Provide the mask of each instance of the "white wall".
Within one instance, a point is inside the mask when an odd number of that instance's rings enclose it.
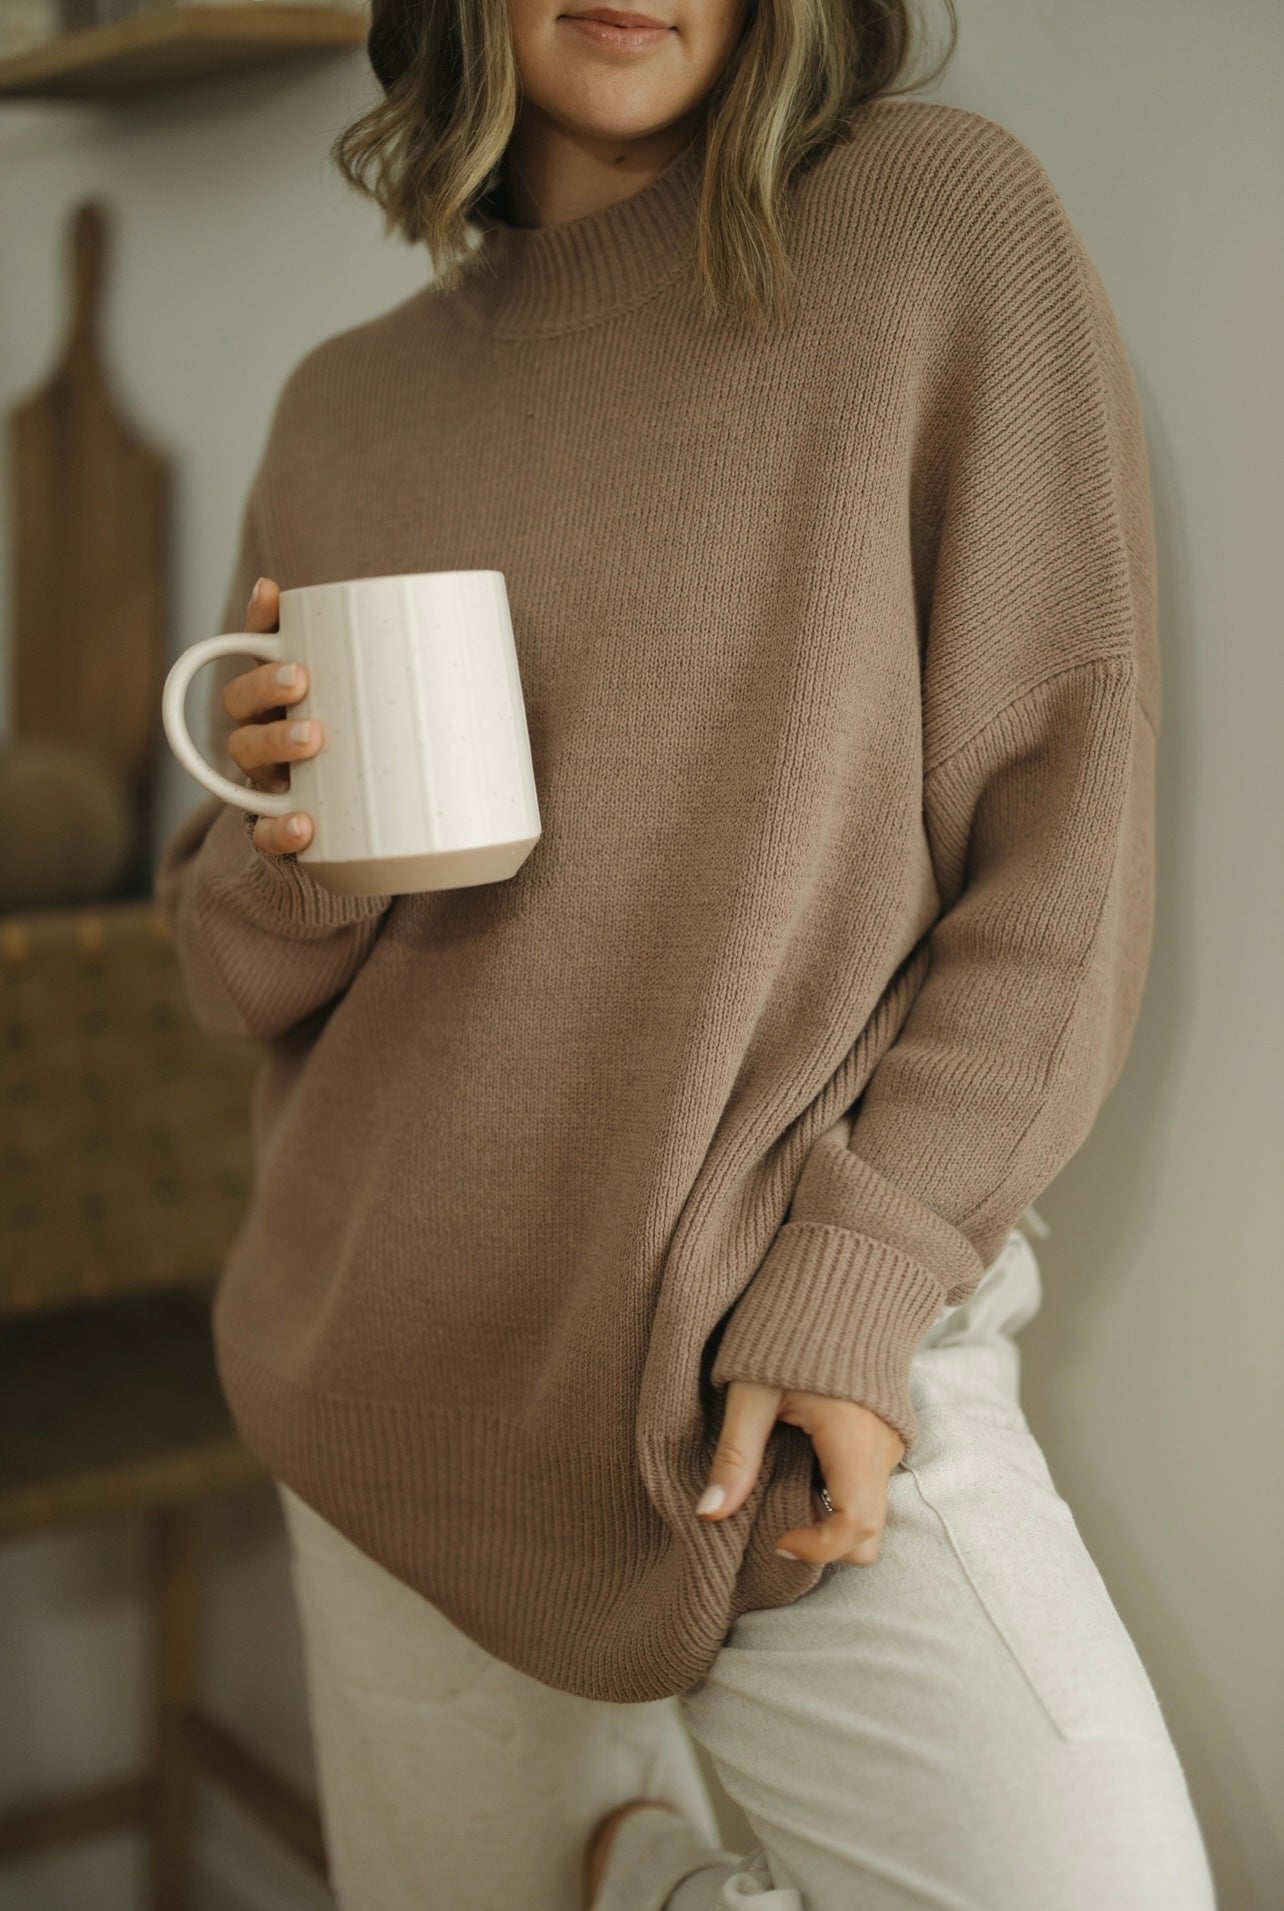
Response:
[[[1275,551],[1281,518],[1280,257],[1282,17],[1269,0],[1246,0],[1215,22],[1191,1],[960,0],[961,46],[937,95],[999,118],[1040,154],[1103,273],[1136,365],[1146,413],[1157,502],[1165,669],[1158,922],[1151,980],[1129,1068],[1084,1148],[1038,1205],[1055,1230],[1040,1246],[1046,1304],[1024,1335],[1027,1408],[1060,1485],[1151,1671],[1189,1773],[1218,1874],[1221,1911],[1265,1911],[1284,1901],[1280,1487],[1281,1237],[1278,983],[1284,952],[1273,824],[1280,811],[1277,737],[1284,710]],[[175,650],[208,632],[223,595],[241,501],[282,376],[312,342],[387,307],[424,282],[425,260],[382,235],[379,214],[346,189],[325,158],[329,141],[372,87],[359,50],[306,72],[285,70],[125,109],[7,105],[0,114],[0,400],[7,409],[45,376],[61,333],[66,294],[65,221],[75,200],[103,192],[120,224],[106,335],[118,395],[138,424],[172,451],[179,469]],[[140,1534],[72,1533],[0,1550],[1,1689],[21,1654],[16,1721],[0,1742],[0,1797],[16,1800],[58,1777],[124,1770],[141,1734]],[[304,1780],[309,1773],[302,1691],[279,1522],[267,1493],[227,1503],[212,1521],[210,1696]],[[231,1811],[203,1810],[204,1906],[309,1910],[320,1901],[293,1866]],[[0,1911],[124,1910],[139,1899],[130,1840],[0,1874]],[[165,822],[199,795],[174,768]]]
[[[1268,0],[1244,0],[1214,17],[1188,0],[1082,0],[1072,9],[1041,0],[962,0],[963,34],[946,95],[1009,124],[1043,159],[1104,276],[1139,376],[1156,498],[1164,675],[1157,918],[1151,974],[1130,1062],[1087,1143],[1037,1205],[1056,1232],[1040,1246],[1047,1298],[1022,1338],[1027,1408],[1057,1481],[1148,1664],[1185,1763],[1214,1859],[1223,1911],[1258,1911],[1284,1904],[1284,1694],[1280,1620],[1284,1532],[1280,1371],[1284,1346],[1280,977],[1284,972],[1278,827],[1284,658],[1276,560],[1281,520],[1284,121],[1284,12]]]

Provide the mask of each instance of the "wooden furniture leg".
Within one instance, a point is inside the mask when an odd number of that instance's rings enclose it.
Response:
[[[148,1842],[148,1911],[173,1911],[189,1902],[196,1889],[193,1843],[195,1797],[204,1779],[215,1783],[318,1876],[327,1876],[323,1828],[318,1806],[247,1741],[199,1704],[204,1557],[202,1507],[213,1494],[267,1481],[261,1466],[235,1436],[219,1386],[210,1335],[208,1294],[171,1291],[119,1296],[79,1308],[62,1305],[19,1318],[6,1318],[0,1265],[0,1540],[111,1515],[139,1515],[151,1548],[147,1608],[150,1620],[147,1765],[137,1774],[0,1811],[0,1862],[135,1827]],[[4,1044],[0,1040],[0,1107],[4,1101]],[[0,1693],[0,1732],[6,1722]]]
[[[199,1673],[199,1603],[197,1510],[190,1504],[174,1504],[160,1507],[153,1516],[154,1560],[153,1727],[156,1790],[151,1845],[150,1911],[184,1911],[188,1902],[195,1792],[195,1759],[186,1723],[194,1701]]]

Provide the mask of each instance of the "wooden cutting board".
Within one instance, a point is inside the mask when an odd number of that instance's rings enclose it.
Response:
[[[170,460],[132,426],[112,397],[103,361],[100,328],[108,255],[109,222],[106,204],[91,199],[76,207],[70,225],[72,305],[63,354],[45,384],[10,413],[9,424],[15,572],[13,722],[18,737],[54,737],[99,749],[144,804],[163,740],[159,704],[167,661],[171,483]]]

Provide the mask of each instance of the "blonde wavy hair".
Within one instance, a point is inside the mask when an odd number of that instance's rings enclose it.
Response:
[[[773,324],[787,315],[791,277],[780,217],[787,183],[849,130],[857,113],[871,99],[914,91],[934,80],[954,53],[958,31],[954,0],[941,0],[949,24],[945,48],[934,68],[915,79],[906,76],[920,36],[906,0],[750,0],[742,32],[704,106],[706,161],[697,225],[696,272],[707,314],[737,313],[750,325]],[[382,207],[386,232],[428,246],[436,285],[450,291],[474,266],[478,228],[498,211],[502,161],[520,111],[521,91],[505,0],[373,0],[366,51],[383,96],[338,134],[329,154],[349,184]]]

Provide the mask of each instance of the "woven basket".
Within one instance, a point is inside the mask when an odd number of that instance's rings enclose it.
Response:
[[[153,898],[0,915],[0,1315],[28,1314],[58,1304],[156,1288],[213,1284],[240,1223],[252,1185],[250,1096],[263,1051],[255,1044],[206,1033],[194,1021],[167,923]]]

